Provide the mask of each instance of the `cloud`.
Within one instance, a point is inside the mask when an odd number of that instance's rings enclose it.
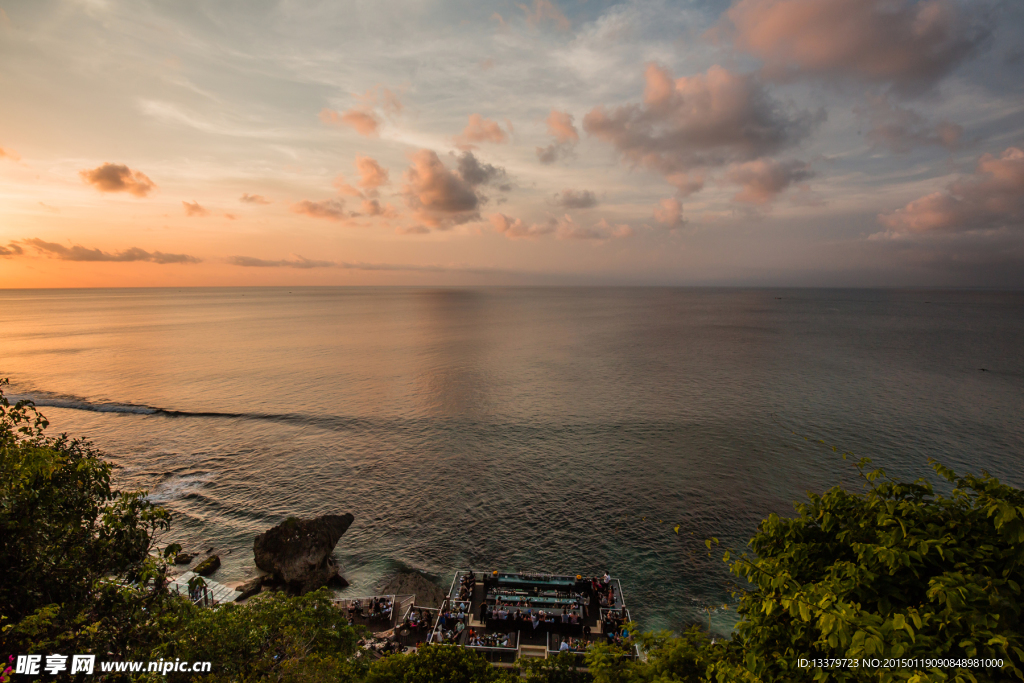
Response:
[[[715,34],[732,40],[734,47],[763,59],[765,77],[782,80],[804,75],[827,77],[848,77],[875,83],[891,84],[901,91],[917,91],[930,87],[975,53],[987,41],[990,31],[981,19],[968,16],[949,0],[790,0],[739,0],[732,5]]]
[[[879,216],[880,222],[895,233],[958,233],[1002,229],[1021,229],[1024,225],[1024,150],[1009,146],[998,158],[988,153],[979,158],[974,175],[951,182],[945,190],[930,194],[908,203],[905,207]]]
[[[33,246],[38,251],[60,260],[83,262],[151,262],[159,264],[188,264],[199,263],[201,259],[185,254],[170,254],[157,251],[151,252],[135,247],[115,253],[104,252],[99,249],[91,249],[77,245],[67,247],[61,244],[49,242],[36,238],[22,240],[22,244]]]
[[[5,158],[9,159],[13,161],[18,161],[22,158],[15,151],[8,148],[0,147],[0,158]]]
[[[362,135],[370,137],[377,137],[383,121],[377,110],[381,110],[390,117],[397,116],[403,110],[403,105],[397,95],[388,88],[379,85],[374,88],[368,90],[362,95],[357,97],[359,104],[343,112],[339,112],[325,107],[318,116],[322,122],[329,125],[344,125],[352,128]]]
[[[400,234],[427,234],[431,233],[430,228],[422,225],[415,225],[413,226],[401,227],[396,230]]]
[[[79,174],[85,182],[92,185],[101,192],[126,192],[138,197],[144,197],[156,187],[149,177],[139,171],[134,171],[125,165],[108,163],[104,164],[94,169],[80,171]]]
[[[667,175],[665,179],[669,184],[675,186],[680,196],[685,197],[700,191],[704,187],[705,181],[704,174],[699,172],[680,172]]]
[[[310,260],[298,255],[293,255],[292,260],[266,260],[252,257],[242,256],[233,256],[228,258],[227,262],[232,265],[247,267],[258,267],[262,268],[275,267],[283,267],[301,269],[308,269],[326,267],[336,267],[338,264],[332,261]]]
[[[626,105],[614,108],[596,107],[583,118],[583,128],[587,133],[613,145],[627,163],[659,172],[686,194],[703,186],[700,174],[682,175],[701,168],[751,160],[792,146],[804,138],[823,117],[823,113],[791,112],[770,97],[755,76],[736,74],[720,66],[712,66],[706,73],[674,80],[666,69],[651,62],[645,72],[646,84],[643,103]]]
[[[181,201],[185,210],[186,216],[193,217],[203,217],[208,216],[210,212],[195,201],[191,203],[185,201]]]
[[[468,183],[473,186],[488,184],[504,180],[508,177],[504,168],[489,164],[480,162],[471,151],[466,151],[461,155],[457,157],[457,167],[459,175]]]
[[[499,144],[508,142],[508,135],[497,122],[483,117],[479,114],[475,113],[470,115],[467,125],[460,135],[455,137],[456,146],[464,150],[469,150],[477,147],[472,143],[487,142]]]
[[[525,12],[527,24],[537,28],[548,21],[561,31],[568,31],[572,25],[569,20],[554,3],[549,0],[534,0],[532,7],[521,4],[517,5]]]
[[[592,191],[586,190],[579,191],[570,189],[566,189],[556,195],[555,199],[555,203],[563,208],[572,209],[585,209],[597,206],[598,202],[596,195]]]
[[[358,197],[364,199],[378,197],[378,187],[389,183],[389,171],[381,166],[377,161],[369,157],[356,157],[355,164],[360,177],[357,188],[349,184],[342,173],[334,181],[334,185],[340,194]]]
[[[365,190],[375,190],[383,185],[388,184],[389,180],[389,171],[385,169],[375,160],[369,157],[356,157],[356,168],[361,177],[357,184]]]
[[[240,202],[245,203],[263,205],[269,204],[272,202],[261,195],[251,195],[245,192],[239,199]]]
[[[502,234],[511,239],[532,239],[553,233],[557,227],[557,222],[553,219],[546,223],[528,225],[518,218],[512,218],[501,213],[495,213],[488,217],[497,232]]]
[[[0,244],[0,257],[9,257],[22,255],[24,252],[21,246],[15,242],[11,241],[6,247]]]
[[[457,173],[448,170],[433,150],[421,149],[410,155],[412,163],[404,175],[403,195],[407,204],[421,222],[432,228],[444,229],[479,218],[478,208],[480,200],[471,183]]]
[[[552,135],[556,140],[546,147],[536,147],[537,158],[544,164],[550,164],[571,154],[579,140],[579,134],[574,124],[573,116],[565,112],[560,112],[553,109],[546,120],[548,134]]]
[[[621,238],[631,236],[634,232],[630,226],[623,224],[613,227],[604,218],[589,227],[581,226],[575,223],[572,217],[567,214],[558,222],[557,238],[564,240],[581,240],[604,241],[614,238]]]
[[[855,113],[861,118],[866,120],[871,127],[865,137],[877,147],[887,148],[894,153],[907,153],[916,146],[937,145],[953,151],[959,147],[963,131],[961,126],[945,121],[933,125],[920,114],[910,109],[901,107],[892,103],[886,95],[876,97],[869,97],[869,105],[855,108]]]
[[[378,199],[366,199],[362,202],[361,209],[362,213],[369,216],[380,216],[386,218],[394,218],[398,216],[398,212],[390,205],[381,205]]]
[[[680,227],[686,223],[682,216],[682,204],[678,199],[673,197],[660,200],[659,204],[655,206],[653,217],[656,222],[669,229],[675,229]]]
[[[372,111],[368,112],[360,109],[352,109],[342,112],[324,108],[318,116],[323,123],[330,125],[345,125],[350,127],[360,134],[370,137],[379,135],[379,128],[382,122],[380,118]]]
[[[733,165],[725,172],[728,181],[742,186],[742,190],[733,196],[736,201],[754,204],[767,204],[793,184],[809,179],[813,174],[806,163],[796,160],[781,162],[771,159],[763,158],[752,161]]]
[[[335,199],[329,199],[319,202],[308,200],[303,200],[290,206],[293,212],[317,218],[323,218],[333,220],[343,220],[351,216],[344,211],[344,201]]]

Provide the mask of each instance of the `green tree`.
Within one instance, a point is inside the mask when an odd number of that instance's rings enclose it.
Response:
[[[0,584],[0,614],[3,631],[0,637],[0,652],[59,651],[106,652],[124,656],[133,643],[156,635],[145,631],[164,596],[161,591],[164,564],[151,556],[157,534],[169,527],[170,513],[146,501],[145,492],[121,492],[110,484],[113,469],[87,441],[62,435],[53,439],[45,434],[48,423],[29,400],[11,405],[1,389],[8,382],[0,380],[0,566],[5,574]]]
[[[161,622],[163,642],[150,657],[174,660],[211,662],[210,680],[255,681],[361,681],[366,673],[366,666],[354,658],[359,638],[365,633],[363,627],[349,627],[346,614],[332,604],[330,590],[322,590],[293,598],[278,592],[263,593],[242,604],[229,604],[213,609],[197,607],[183,600],[177,601],[175,611],[165,615]],[[203,680],[190,675],[171,673],[165,680]]]
[[[580,667],[584,664],[583,656],[567,652],[562,652],[547,658],[526,658],[521,668],[521,672],[527,683],[591,683],[594,679],[592,673]]]
[[[946,495],[939,494],[928,481],[903,482],[889,479],[882,470],[865,472],[866,458],[858,465],[869,488],[862,495],[837,487],[796,506],[797,518],[788,519],[773,515],[763,522],[749,545],[754,554],[731,563],[732,572],[754,584],[741,598],[731,660],[714,665],[719,681],[735,680],[740,673],[766,681],[854,680],[969,681],[1024,680],[1024,642],[1021,617],[1021,585],[1024,581],[1024,493],[989,476],[961,476],[934,462],[932,467],[953,489]],[[867,671],[862,668],[825,669],[799,666],[800,658],[903,659],[913,664]],[[1003,668],[975,666],[930,667],[927,661],[935,658],[959,660],[1001,659]]]
[[[471,650],[451,645],[427,645],[410,654],[396,654],[376,661],[370,666],[365,683],[486,683],[501,682],[508,683],[519,680],[517,676],[493,666],[481,656]]]

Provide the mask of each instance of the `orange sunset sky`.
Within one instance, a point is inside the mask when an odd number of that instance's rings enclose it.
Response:
[[[942,0],[635,0],[423,1],[352,3],[305,0],[206,2],[127,0],[0,0],[0,288],[125,286],[609,284],[1022,287],[1024,278],[1024,2]]]

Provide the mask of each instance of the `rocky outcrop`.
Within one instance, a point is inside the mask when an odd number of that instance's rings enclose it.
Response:
[[[254,553],[256,566],[270,574],[268,583],[276,583],[291,593],[302,594],[319,588],[330,582],[343,581],[331,556],[336,544],[355,519],[351,514],[340,515],[328,515],[312,519],[300,519],[292,517],[281,524],[257,536],[254,542]]]
[[[378,589],[378,593],[384,595],[408,595],[412,594],[416,596],[415,605],[422,607],[439,608],[444,599],[444,591],[432,580],[424,574],[414,571],[402,571],[386,579]]]
[[[212,555],[193,568],[193,572],[201,576],[208,576],[217,570],[221,565],[220,557],[216,555]]]
[[[176,555],[174,559],[174,564],[190,564],[197,555],[193,553],[181,552]]]
[[[237,601],[242,601],[259,593],[262,587],[265,578],[263,575],[259,575],[237,586],[236,589],[241,593],[234,599]]]

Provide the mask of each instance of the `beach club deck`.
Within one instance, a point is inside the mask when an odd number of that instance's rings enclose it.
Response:
[[[457,571],[430,637],[430,642],[455,644],[476,651],[497,665],[514,663],[521,657],[548,657],[563,651],[579,654],[582,667],[582,656],[591,645],[598,642],[621,641],[623,626],[630,621],[620,582],[613,577],[585,578],[581,575],[562,575],[541,573],[483,572],[469,569]],[[634,648],[632,656],[639,654]]]

